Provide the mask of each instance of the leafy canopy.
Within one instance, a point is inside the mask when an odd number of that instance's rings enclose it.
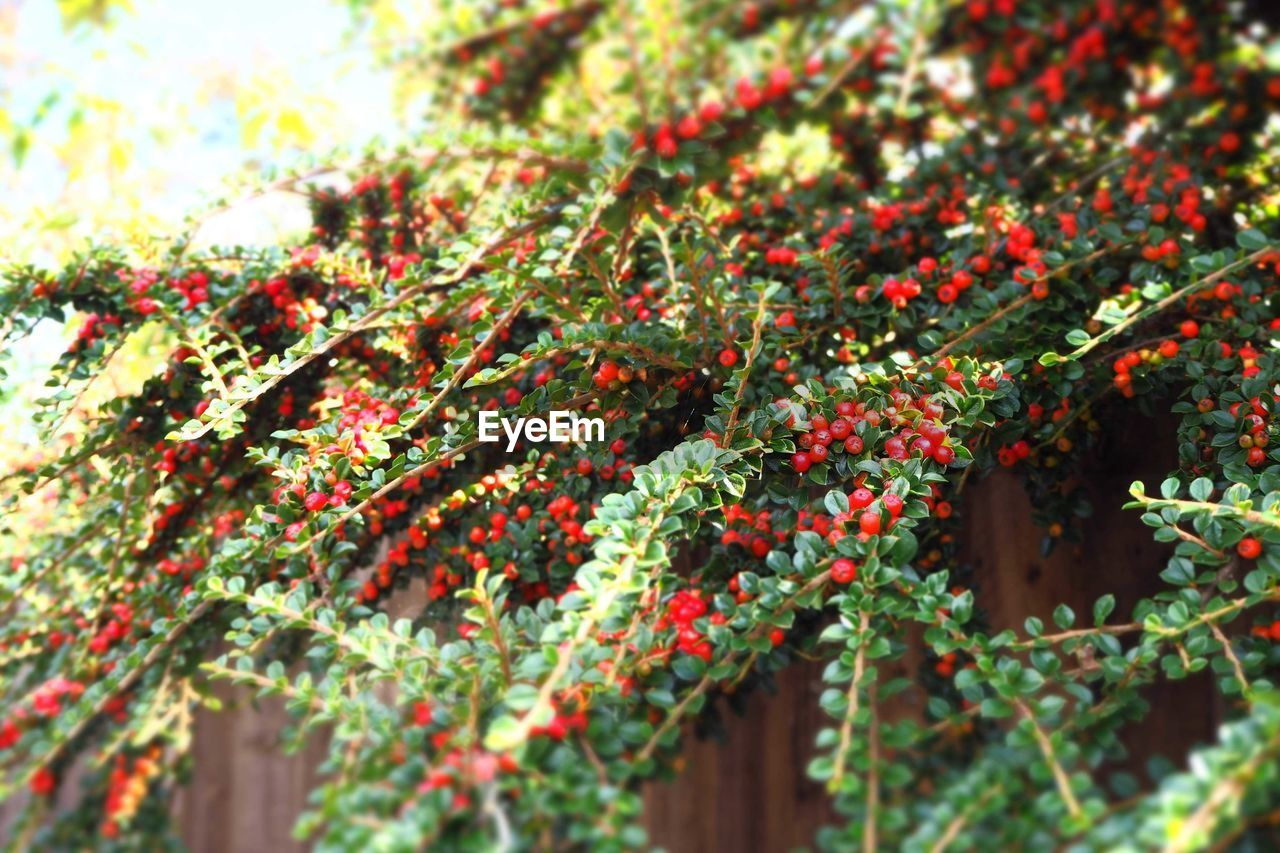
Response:
[[[99,246],[60,269],[10,268],[0,300],[6,342],[47,316],[80,324],[38,415],[44,451],[5,479],[8,568],[0,595],[0,793],[28,798],[19,836],[41,845],[148,844],[170,837],[166,801],[185,773],[190,714],[220,678],[285,698],[301,737],[326,730],[331,760],[299,830],[327,848],[643,846],[639,782],[670,770],[687,724],[720,692],[748,692],[801,655],[826,659],[826,714],[807,772],[825,783],[841,820],[818,835],[822,847],[1202,847],[1246,834],[1280,802],[1280,704],[1276,699],[1280,468],[1275,426],[1280,252],[1275,242],[1276,42],[1238,3],[1097,1],[792,2],[443,4],[438,34],[413,57],[428,66],[437,128],[417,145],[269,179],[262,189],[305,192],[315,227],[290,246],[194,248],[199,226],[151,263]],[[1156,494],[1135,483],[1132,506],[1172,552],[1159,592],[1123,614],[1107,594],[1087,613],[996,631],[958,558],[966,487],[988,470],[1011,468],[1031,492],[1049,544],[1088,536],[1077,473],[1091,446],[1134,405],[1177,419],[1179,447]],[[1121,726],[1149,712],[1140,688],[1210,668],[1232,721],[1192,766],[1147,783],[1113,772]],[[606,441],[567,446],[478,444],[475,423],[484,409],[515,417],[570,409],[606,419]],[[87,407],[84,395],[121,349],[146,334],[170,347],[165,365],[139,390]],[[912,679],[886,677],[887,663],[922,651],[925,664]],[[53,815],[51,796],[78,779],[72,815]],[[896,702],[914,702],[921,715],[881,714]]]

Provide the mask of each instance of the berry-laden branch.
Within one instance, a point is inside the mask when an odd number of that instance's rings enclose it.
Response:
[[[311,227],[275,245],[198,250],[199,217],[159,261],[98,245],[54,265],[5,268],[0,297],[5,342],[60,320],[70,343],[49,371],[34,412],[39,439],[12,450],[0,475],[0,792],[30,787],[22,843],[36,848],[163,847],[173,838],[169,806],[209,677],[284,699],[293,743],[315,736],[329,759],[295,831],[317,848],[649,848],[641,787],[678,769],[688,740],[723,723],[718,705],[769,702],[765,687],[797,659],[822,662],[824,727],[803,759],[832,802],[823,850],[1258,845],[1280,795],[1274,759],[1280,557],[1280,258],[1269,182],[1280,81],[1266,63],[1276,38],[1248,4],[1065,2],[800,2],[578,3],[541,11],[518,3],[483,8],[444,0],[423,44],[448,48],[413,87],[430,93],[432,131],[398,150],[332,157],[248,182],[246,197],[283,189],[310,205]],[[992,604],[992,579],[973,557],[973,493],[996,470],[1026,489],[1045,549],[1095,554],[1113,515],[1132,508],[1165,557],[1159,576],[1131,584],[1138,558],[1087,575],[1093,602]],[[1151,686],[1204,672],[1218,697],[1176,711],[1221,724],[1218,743],[1169,761],[1197,770],[1126,788],[1101,772],[1163,708],[1148,705]],[[1156,419],[1142,464],[1169,471],[1156,494],[1135,486],[1128,508],[1089,495],[1098,452],[1135,427],[1134,410]],[[593,418],[591,432],[561,443],[527,431],[500,445],[480,441],[481,414],[541,422],[561,410]],[[110,382],[137,348],[155,371],[138,382]]]

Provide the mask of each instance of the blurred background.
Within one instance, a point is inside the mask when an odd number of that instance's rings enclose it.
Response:
[[[218,199],[243,196],[249,183],[274,170],[290,170],[344,151],[396,145],[423,129],[427,95],[409,57],[430,19],[431,4],[377,0],[0,0],[0,261],[59,266],[91,239],[125,245],[143,255],[184,231],[191,217],[211,209]],[[0,467],[34,436],[28,417],[32,397],[46,393],[41,380],[74,331],[45,320],[35,334],[22,341],[0,386]],[[303,197],[277,192],[237,206],[202,223],[198,242],[208,244],[268,244],[309,225]],[[145,340],[120,355],[98,392],[105,397],[152,369]]]

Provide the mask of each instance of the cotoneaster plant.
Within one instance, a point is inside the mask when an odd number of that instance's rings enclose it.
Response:
[[[152,847],[173,839],[167,804],[187,774],[190,715],[220,678],[285,698],[300,736],[327,737],[331,756],[298,831],[324,849],[643,848],[640,782],[670,773],[693,721],[720,692],[746,693],[801,656],[825,658],[826,714],[807,772],[826,785],[840,819],[814,839],[822,848],[1132,848],[1260,844],[1280,802],[1280,620],[1280,444],[1277,433],[1280,244],[1276,244],[1277,42],[1248,4],[1217,2],[714,2],[442,3],[438,33],[421,49],[434,89],[435,130],[413,149],[367,153],[267,183],[309,195],[314,228],[286,246],[199,248],[198,226],[153,255],[98,246],[57,269],[13,266],[0,293],[4,351],[46,317],[78,327],[37,416],[45,446],[4,479],[7,571],[0,588],[0,795],[26,804],[13,832],[19,847]],[[1060,606],[1050,629],[1033,616],[1020,630],[992,631],[958,561],[967,486],[990,470],[1011,469],[1030,490],[1048,541],[1089,539],[1078,472],[1092,445],[1134,406],[1177,421],[1177,450],[1163,484],[1134,486],[1130,506],[1172,552],[1158,593],[1121,613],[1107,594],[1082,618]],[[1230,719],[1219,738],[1147,788],[1111,784],[1121,726],[1150,712],[1142,687],[1210,668]],[[530,418],[557,409],[603,418],[605,441],[553,447],[478,442],[479,412]],[[139,335],[166,341],[167,360],[140,389],[89,409],[83,391]],[[887,665],[912,651],[926,660],[915,679],[886,678]],[[414,599],[412,616],[390,620],[388,603]],[[922,715],[878,713],[907,698]]]

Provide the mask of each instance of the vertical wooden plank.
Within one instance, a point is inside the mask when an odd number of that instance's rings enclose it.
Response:
[[[810,780],[805,770],[814,750],[814,738],[826,719],[817,704],[821,693],[822,663],[801,661],[778,675],[776,695],[757,690],[747,697],[746,713],[740,717],[728,710],[726,698],[717,699],[727,729],[722,743],[686,734],[683,771],[674,781],[650,783],[645,789],[646,821],[652,842],[674,853],[713,850],[788,850],[811,846],[815,828],[834,818],[822,786]]]
[[[223,712],[198,711],[195,722],[194,767],[191,783],[175,798],[175,816],[184,844],[195,853],[251,853],[255,851],[304,851],[308,846],[292,839],[292,827],[306,804],[308,792],[319,783],[318,767],[326,754],[322,737],[294,755],[286,755],[281,749],[280,732],[290,719],[281,699],[269,698],[253,703],[250,691],[221,683],[215,691],[225,704]]]

